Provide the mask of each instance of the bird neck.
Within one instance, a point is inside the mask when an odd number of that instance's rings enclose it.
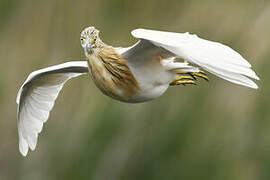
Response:
[[[96,55],[94,56],[98,56],[99,53],[107,49],[113,48],[102,41],[102,40],[98,38],[95,43],[95,44],[90,53],[89,56]]]
[[[108,47],[111,47],[109,46],[105,43],[99,38],[98,37],[95,43],[95,48],[100,49]]]

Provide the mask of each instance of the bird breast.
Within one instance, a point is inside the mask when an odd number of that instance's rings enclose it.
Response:
[[[93,54],[89,56],[88,62],[89,66],[89,70],[93,80],[98,88],[106,95],[121,101],[128,102],[134,95],[140,91],[140,88],[137,81],[127,65],[126,60],[120,57],[116,51],[112,48],[106,48],[98,52],[94,52]]]

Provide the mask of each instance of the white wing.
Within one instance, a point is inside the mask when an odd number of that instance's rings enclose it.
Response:
[[[50,110],[51,110],[58,95],[63,86],[68,80],[72,78],[88,72],[88,65],[86,61],[73,61],[53,66],[32,72],[28,77],[21,87],[18,93],[16,101],[18,105],[18,123],[19,145],[19,149],[22,155],[26,157],[28,150],[29,146],[33,151],[35,148],[37,143],[38,133],[40,133],[42,129],[43,125],[48,119]]]
[[[206,70],[216,75],[217,76],[234,83],[246,86],[253,88],[259,88],[253,81],[248,78],[249,77],[259,80],[259,78],[251,68],[251,65],[238,53],[229,47],[220,43],[202,39],[195,35],[192,35],[188,33],[179,33],[156,31],[152,30],[140,29],[136,29],[131,32],[132,35],[137,38],[147,40],[156,46],[161,47],[176,55],[177,57],[182,58],[200,66]]]

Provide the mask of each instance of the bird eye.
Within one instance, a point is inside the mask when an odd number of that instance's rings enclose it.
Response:
[[[96,42],[96,38],[93,38],[92,40],[91,38],[91,42],[92,44]]]

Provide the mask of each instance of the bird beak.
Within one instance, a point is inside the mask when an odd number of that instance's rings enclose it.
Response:
[[[89,51],[90,47],[91,49],[92,43],[89,41],[88,40],[85,44],[84,49],[85,54],[87,55]]]

